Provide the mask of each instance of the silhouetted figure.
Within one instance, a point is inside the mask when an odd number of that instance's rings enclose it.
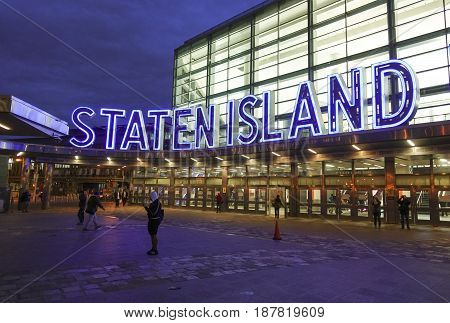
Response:
[[[85,212],[88,214],[88,218],[84,221],[83,231],[88,231],[88,227],[90,222],[93,221],[96,230],[102,226],[98,224],[96,220],[96,213],[98,208],[105,210],[103,206],[100,201],[99,194],[100,196],[99,192],[95,192],[88,200],[86,210]]]
[[[120,205],[120,194],[119,190],[116,190],[113,195],[114,195],[115,205],[117,207],[121,206]]]
[[[215,198],[216,200],[216,213],[217,213],[221,212],[223,200],[222,196],[220,192],[218,192]]]
[[[129,196],[129,193],[127,189],[124,189],[122,193],[122,205],[125,206],[126,206],[127,201]]]
[[[379,189],[376,194],[373,197],[372,205],[373,207],[373,213],[374,227],[377,228],[377,223],[379,229],[381,226],[381,201],[382,199],[381,192]]]
[[[28,212],[28,210],[30,202],[31,195],[28,190],[24,190],[21,195],[19,199],[21,206],[22,213],[23,212]]]
[[[157,235],[158,229],[162,219],[161,216],[162,210],[162,206],[159,200],[157,192],[153,191],[150,195],[151,201],[150,205],[148,207],[144,205],[145,210],[146,209],[148,217],[148,230],[151,240],[152,248],[146,253],[149,255],[158,255],[158,242]]]
[[[397,202],[399,206],[399,210],[401,217],[401,226],[403,230],[406,222],[407,229],[410,230],[409,221],[409,211],[410,199],[408,198],[404,195],[402,195],[398,200]]]
[[[273,203],[273,206],[275,210],[275,218],[278,219],[279,219],[279,211],[280,209],[283,205],[281,200],[280,195],[277,195]]]
[[[78,214],[77,214],[79,222],[78,221],[77,225],[82,225],[84,221],[86,206],[87,200],[87,196],[84,191],[80,191],[78,196],[79,200],[79,207]]]

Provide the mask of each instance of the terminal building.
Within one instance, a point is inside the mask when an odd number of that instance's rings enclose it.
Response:
[[[220,192],[224,199],[223,211],[274,216],[273,200],[279,194],[283,202],[280,216],[360,221],[371,221],[373,195],[379,191],[382,196],[382,220],[387,223],[399,223],[397,200],[401,194],[411,198],[411,219],[413,223],[437,226],[450,225],[450,66],[449,62],[450,2],[439,0],[339,0],[277,1],[271,0],[247,11],[187,41],[175,51],[173,75],[173,111],[191,111],[200,106],[216,123],[210,134],[216,140],[214,145],[207,144],[207,126],[203,128],[204,140],[197,149],[186,144],[198,141],[198,113],[184,113],[176,123],[175,117],[163,119],[160,149],[145,149],[134,143],[124,149],[104,146],[111,138],[110,127],[92,128],[92,141],[87,140],[90,129],[64,122],[14,97],[2,97],[0,112],[0,185],[5,206],[24,188],[35,194],[46,190],[51,202],[73,196],[81,189],[101,190],[106,197],[117,189],[129,189],[131,203],[140,204],[147,201],[152,190],[158,191],[164,204],[169,207],[207,210],[215,207],[215,195]],[[129,125],[116,126],[115,138],[123,138],[130,131],[140,132]],[[153,147],[156,141],[156,125],[144,123]],[[390,121],[401,117],[408,103],[411,111],[398,125]],[[85,147],[71,145],[71,138],[89,141]],[[405,65],[415,76],[405,81]],[[404,70],[394,71],[388,67],[398,63]],[[232,131],[243,136],[239,140],[229,135]],[[351,113],[355,107],[360,108],[355,118]],[[241,107],[245,97],[251,105]],[[356,127],[352,121],[359,120],[361,127]]]

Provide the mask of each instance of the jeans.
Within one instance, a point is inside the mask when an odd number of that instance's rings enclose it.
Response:
[[[88,216],[84,223],[83,228],[83,229],[87,229],[88,226],[91,221],[93,221],[94,225],[97,227],[98,225],[96,221],[96,213],[93,214],[87,213]]]
[[[216,213],[222,212],[221,211],[221,203],[216,203]]]
[[[280,208],[276,208],[275,206],[275,218],[278,219],[279,217],[279,212]]]

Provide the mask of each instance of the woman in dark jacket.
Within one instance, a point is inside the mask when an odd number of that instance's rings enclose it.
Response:
[[[151,200],[152,201],[148,207],[144,206],[147,212],[149,222],[148,223],[148,231],[150,235],[151,239],[152,247],[147,253],[149,255],[158,255],[157,245],[158,245],[157,233],[160,222],[160,215],[162,207],[158,197],[158,193],[153,191],[150,196]]]

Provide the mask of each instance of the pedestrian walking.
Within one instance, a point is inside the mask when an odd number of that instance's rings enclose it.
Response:
[[[85,213],[86,208],[87,196],[85,193],[85,191],[79,191],[79,196],[78,194],[79,202],[79,207],[78,214],[77,214],[79,222],[78,221],[77,225],[81,225],[84,223]]]
[[[407,229],[410,230],[409,221],[409,211],[410,199],[404,195],[402,195],[398,200],[397,202],[399,206],[399,210],[401,217],[401,228],[404,229],[406,222]]]
[[[119,190],[115,190],[114,194],[115,206],[118,207],[120,206],[120,194]]]
[[[215,198],[216,200],[216,213],[220,213],[222,208],[223,199],[221,194],[222,193],[218,192]]]
[[[151,238],[152,247],[147,253],[147,255],[158,255],[158,243],[157,234],[159,226],[163,218],[164,214],[157,192],[153,191],[150,195],[151,201],[150,206],[143,206],[147,212],[148,218],[148,232]]]
[[[88,231],[88,227],[90,222],[93,221],[95,228],[95,230],[99,229],[102,226],[97,223],[96,218],[96,213],[98,208],[105,210],[105,209],[100,201],[99,194],[100,196],[99,192],[96,192],[88,199],[87,204],[86,210],[87,216],[88,214],[87,219],[85,219],[83,227],[83,231]]]
[[[126,204],[128,199],[129,193],[127,189],[124,189],[122,193],[122,205],[125,206],[126,206]]]
[[[47,189],[44,188],[44,190],[40,192],[39,197],[41,201],[41,209],[45,210],[47,208],[48,202],[48,194]]]
[[[381,201],[382,199],[381,192],[382,194],[381,190],[378,190],[376,194],[373,197],[372,205],[373,207],[373,215],[374,227],[377,228],[377,223],[379,229],[381,226]]]
[[[283,204],[281,200],[280,195],[277,195],[273,203],[272,204],[275,210],[275,219],[279,219],[279,211]]]
[[[19,199],[20,205],[21,205],[21,209],[23,213],[28,212],[28,210],[30,202],[31,195],[28,190],[24,190],[21,195]]]

